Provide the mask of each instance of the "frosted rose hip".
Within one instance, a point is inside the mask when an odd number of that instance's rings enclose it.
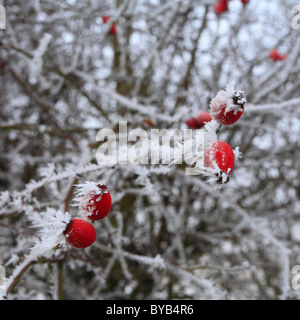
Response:
[[[74,247],[79,248],[84,248],[88,247],[94,243],[96,239],[96,231],[93,225],[87,221],[84,220],[79,218],[74,218],[68,226],[64,233],[67,241],[70,244]]]
[[[210,104],[210,114],[212,118],[216,120],[221,124],[226,125],[230,125],[234,123],[239,120],[242,115],[244,111],[244,106],[247,101],[244,95],[244,91],[235,91],[234,87],[227,86],[225,90],[220,90],[214,99],[213,98]]]
[[[188,127],[192,129],[199,129],[200,127],[200,126],[196,120],[195,118],[190,118],[185,121],[185,122]]]
[[[91,191],[82,197],[82,199],[80,202],[80,209],[85,213],[86,217],[93,221],[99,220],[105,218],[111,210],[111,206],[112,202],[110,193],[106,185],[102,184],[97,184],[97,191]]]
[[[211,115],[207,111],[203,111],[198,114],[196,119],[199,125],[203,127],[206,123],[211,121],[212,119]]]
[[[205,166],[216,170],[216,175],[218,178],[218,183],[225,183],[229,181],[229,175],[233,172],[235,158],[234,153],[232,149],[229,144],[224,141],[216,141],[206,148],[204,154],[204,162]]]

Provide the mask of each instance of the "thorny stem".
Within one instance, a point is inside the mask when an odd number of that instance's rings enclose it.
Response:
[[[6,295],[4,297],[6,300],[8,295],[11,291],[18,283],[27,270],[33,265],[37,263],[50,263],[48,262],[58,263],[58,296],[61,300],[62,299],[64,295],[63,294],[62,284],[63,276],[62,272],[63,264],[63,260],[54,260],[50,261],[47,259],[39,259],[38,261],[34,260],[29,261],[22,267],[18,273],[14,278],[8,287],[6,291]],[[24,260],[23,263],[25,262]],[[61,276],[61,281],[60,279]]]
[[[34,263],[36,262],[32,261],[29,261],[20,271],[14,279],[9,286],[6,291],[6,295],[5,297],[6,299],[8,295],[13,288],[20,280],[23,275],[30,266]]]
[[[63,269],[64,265],[63,264],[63,260],[62,260],[58,262],[58,271],[57,269],[58,275],[58,286],[57,295],[59,300],[64,300],[65,296],[64,297],[63,282]]]
[[[70,187],[65,197],[64,202],[64,211],[67,212],[69,211],[69,203],[73,194],[75,187],[76,183],[77,185],[78,180],[77,176],[72,182]]]

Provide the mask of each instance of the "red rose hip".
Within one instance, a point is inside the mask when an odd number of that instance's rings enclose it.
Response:
[[[104,184],[97,184],[97,190],[91,191],[86,194],[82,198],[80,202],[80,210],[83,211],[85,216],[89,219],[93,221],[99,220],[105,218],[111,210],[111,206],[112,202],[110,193],[107,186]]]
[[[96,239],[96,231],[93,225],[87,221],[79,218],[74,218],[68,226],[64,233],[66,238],[66,241],[74,247],[79,248],[84,248],[88,247],[94,243]]]
[[[205,126],[206,123],[211,121],[212,119],[211,114],[210,116],[209,112],[205,111],[203,112],[201,112],[198,114],[196,119],[198,123],[201,127]]]
[[[117,31],[116,28],[116,24],[113,23],[109,32],[109,34],[114,35],[115,35]],[[102,19],[103,23],[108,23],[108,21],[112,18],[109,16],[103,16]]]
[[[215,98],[213,98],[210,104],[210,115],[222,125],[230,125],[238,121],[242,115],[244,111],[244,106],[247,101],[244,95],[244,91],[235,91],[234,87],[227,86],[225,90],[219,91]]]
[[[107,23],[111,18],[110,16],[103,16],[102,19],[103,23]]]
[[[272,49],[269,54],[270,59],[274,61],[283,61],[287,59],[287,54],[280,54],[276,49]]]
[[[217,14],[221,14],[227,11],[228,9],[228,0],[220,0],[215,4],[214,8],[214,12]]]
[[[219,183],[225,183],[229,181],[229,175],[233,172],[235,158],[234,153],[230,145],[224,141],[215,141],[205,149],[204,156],[204,162],[205,166],[216,170],[216,174]]]
[[[190,118],[185,121],[185,122],[188,127],[192,129],[199,129],[200,127],[200,126],[195,118]]]
[[[238,111],[233,110],[226,112],[227,105],[225,104],[223,104],[218,106],[218,113],[215,113],[214,118],[216,120],[220,123],[224,125],[230,125],[238,121],[242,115],[244,111],[244,106],[241,106]]]

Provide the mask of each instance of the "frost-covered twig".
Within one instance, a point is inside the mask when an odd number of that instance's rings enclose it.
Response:
[[[273,92],[285,83],[293,70],[300,53],[300,39],[298,38],[296,42],[293,46],[293,48],[288,61],[280,73],[282,75],[277,81],[271,82],[267,85],[261,87],[259,91],[257,92],[253,101],[255,103],[259,102],[259,101],[272,92]]]
[[[166,261],[160,256],[158,254],[155,258],[133,254],[125,251],[119,252],[116,248],[106,246],[102,244],[97,243],[96,246],[101,250],[106,252],[115,253],[115,252],[120,253],[125,257],[130,260],[135,261],[155,269],[161,270],[166,270],[178,278],[186,280],[187,282],[195,285],[201,289],[207,290],[207,296],[213,299],[219,299],[224,297],[224,293],[215,286],[214,282],[204,278],[197,277],[191,273],[185,270],[179,266],[176,266]]]
[[[90,164],[76,170],[72,168],[63,172],[57,173],[54,172],[54,166],[50,165],[52,169],[51,174],[47,175],[42,179],[38,181],[32,181],[26,185],[23,191],[15,192],[11,193],[5,192],[4,194],[0,194],[1,200],[0,206],[3,207],[9,203],[7,202],[12,202],[12,201],[28,197],[31,197],[31,194],[42,187],[51,183],[81,176],[81,175],[85,174],[102,169],[111,167],[113,165],[100,165]]]
[[[34,51],[33,55],[33,59],[29,62],[29,71],[30,77],[29,75],[29,80],[33,85],[37,82],[40,75],[42,71],[43,63],[42,59],[52,38],[52,34],[45,33],[39,43],[38,48]]]
[[[276,112],[281,109],[292,107],[293,108],[299,107],[300,103],[300,98],[295,98],[288,100],[280,102],[281,103],[268,103],[255,105],[249,104],[247,106],[246,112],[249,113],[269,113]]]
[[[259,234],[263,239],[265,239],[274,246],[276,247],[279,252],[281,258],[282,259],[278,261],[281,267],[281,279],[280,277],[281,287],[280,285],[282,291],[279,297],[282,299],[286,299],[288,295],[290,288],[290,280],[289,282],[290,274],[290,261],[289,263],[290,250],[270,232],[270,231],[256,223],[254,218],[253,218],[239,205],[235,202],[233,197],[229,199],[225,194],[216,194],[214,188],[206,184],[199,180],[198,182],[201,186],[204,189],[213,197],[217,199],[226,207],[233,209],[243,220],[243,224],[252,230],[252,232]]]
[[[9,278],[7,282],[7,286],[6,295],[10,292],[14,285],[18,282],[21,277],[30,266],[41,257],[46,255],[47,256],[55,254],[55,249],[62,246],[65,242],[65,238],[63,237],[63,233],[67,226],[70,222],[70,215],[67,213],[62,213],[61,211],[52,209],[48,209],[47,211],[40,214],[40,223],[36,224],[37,219],[32,217],[33,221],[33,227],[39,228],[40,240],[38,240],[31,250],[29,254],[25,257],[21,264],[16,267],[12,274]]]

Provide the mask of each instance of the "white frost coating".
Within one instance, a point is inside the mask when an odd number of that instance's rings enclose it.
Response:
[[[5,191],[1,193],[0,194],[0,207],[4,206],[5,203],[9,202],[10,196],[10,195],[9,191]]]
[[[234,114],[238,114],[236,113],[242,111],[240,107],[242,105],[247,102],[246,98],[244,96],[244,92],[242,91],[236,91],[234,87],[227,84],[225,90],[220,90],[215,97],[211,100],[210,107],[210,113],[213,118],[219,114],[222,110],[221,106],[226,105],[225,111],[224,114],[228,113],[226,112],[234,111]],[[233,98],[237,98],[235,102]]]
[[[21,264],[17,266],[12,274],[9,278],[6,285],[7,289],[7,293],[11,288],[11,287],[18,277],[32,262],[37,260],[40,256],[52,256],[55,252],[54,248],[65,245],[65,239],[63,233],[70,222],[71,221],[71,217],[69,213],[64,213],[60,211],[51,208],[47,208],[47,211],[40,214],[40,223],[32,225],[35,228],[40,228],[39,232],[40,238],[31,249],[30,253],[25,257]]]
[[[237,161],[241,159],[242,157],[242,152],[240,151],[238,146],[232,151],[234,152],[235,160]]]
[[[291,236],[293,240],[299,243],[300,241],[300,223],[295,223],[291,228]]]
[[[212,144],[214,142],[218,140],[217,133],[216,133],[220,126],[219,122],[215,120],[211,120],[211,121],[206,123],[204,127],[204,140],[205,148]]]
[[[71,221],[71,217],[69,213],[64,213],[59,210],[56,210],[52,208],[47,208],[47,211],[40,213],[40,223],[32,226],[36,228],[39,228],[39,232],[41,240],[41,243],[39,243],[33,248],[35,251],[39,248],[49,248],[46,250],[50,250],[54,247],[58,245],[63,244],[64,241],[62,235],[70,221]]]
[[[121,255],[130,260],[132,260],[159,270],[165,270],[183,281],[185,281],[191,285],[194,285],[204,290],[209,297],[215,299],[223,299],[225,292],[216,287],[213,281],[206,279],[202,277],[198,277],[180,267],[167,262],[164,258],[157,254],[154,258],[146,256],[139,255],[124,251],[125,250],[121,251],[112,247],[108,247],[103,245],[99,243],[94,244],[100,249],[106,252],[116,253],[114,254]]]
[[[43,65],[43,61],[42,58],[45,53],[50,42],[53,36],[47,33],[46,33],[40,41],[39,44],[38,48],[34,51],[32,60],[30,60],[29,65],[29,80],[31,84],[36,84],[40,75],[41,75]]]
[[[79,212],[84,219],[88,218],[93,212],[93,210],[97,208],[95,207],[90,205],[95,204],[89,200],[91,200],[91,197],[98,196],[95,200],[95,201],[100,201],[104,194],[109,192],[107,186],[104,184],[91,181],[87,181],[83,183],[75,186],[77,186],[76,197],[74,198],[75,204],[71,205],[78,208],[79,206]]]
[[[211,121],[205,124],[204,130],[204,140],[205,150],[209,149],[214,142],[218,141],[217,133],[216,133],[220,125],[216,120],[211,120]],[[204,174],[209,177],[208,183],[215,183],[216,178],[215,174],[219,172],[220,172],[220,168],[218,166],[216,162],[213,158],[214,158],[214,153],[212,149],[211,150],[210,154],[209,152],[210,158],[210,162],[212,163],[213,167],[214,168],[206,167],[204,169]]]

